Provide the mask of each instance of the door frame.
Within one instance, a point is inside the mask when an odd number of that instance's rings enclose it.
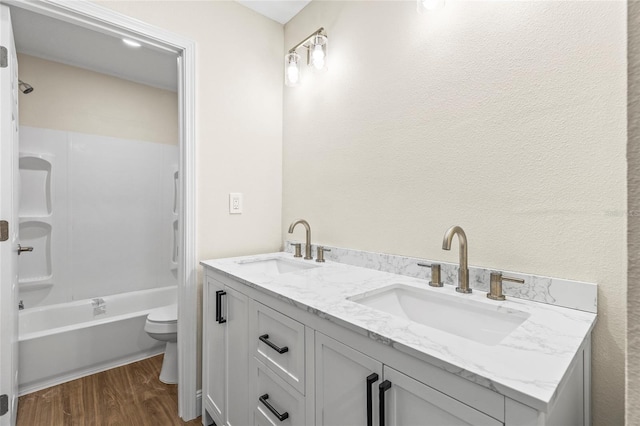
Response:
[[[0,0],[0,2],[118,37],[125,37],[143,42],[156,48],[176,53],[179,57],[178,64],[178,83],[180,126],[179,161],[179,229],[178,307],[178,352],[179,372],[178,395],[178,415],[187,422],[201,415],[201,394],[197,389],[197,333],[198,325],[196,235],[195,124],[195,41],[87,1],[43,0]]]

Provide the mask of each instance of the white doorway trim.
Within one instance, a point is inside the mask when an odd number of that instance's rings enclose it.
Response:
[[[196,194],[195,171],[195,42],[191,40],[87,1],[42,0],[36,1],[14,0],[0,0],[3,3],[28,10],[111,35],[136,39],[160,49],[171,51],[178,54],[180,134],[179,179],[179,236],[178,315],[178,357],[179,361],[178,410],[180,417],[187,421],[200,416],[200,402],[197,397],[197,272],[196,245]]]

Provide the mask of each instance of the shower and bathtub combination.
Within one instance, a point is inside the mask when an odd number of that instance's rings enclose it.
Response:
[[[149,336],[144,330],[148,314],[157,308],[177,303],[177,176],[178,146],[55,130],[20,126],[20,245],[34,248],[32,252],[19,255],[19,296],[24,307],[19,314],[19,393],[24,394],[163,352],[166,344]]]

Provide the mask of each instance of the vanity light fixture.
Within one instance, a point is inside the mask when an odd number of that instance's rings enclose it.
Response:
[[[140,43],[130,39],[122,38],[123,43],[129,47],[136,48],[140,48],[141,46],[141,44]]]
[[[321,27],[309,36],[289,50],[285,57],[285,83],[287,86],[294,87],[299,85],[301,80],[301,56],[296,52],[299,48],[303,47],[307,49],[307,65],[311,66],[314,71],[325,71],[327,68],[327,50],[328,40],[325,29]]]
[[[445,4],[445,0],[417,0],[417,11],[421,14],[443,8]]]

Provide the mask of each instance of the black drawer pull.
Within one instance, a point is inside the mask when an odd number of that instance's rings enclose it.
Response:
[[[379,386],[379,426],[385,426],[385,392],[391,388],[391,382],[388,380],[384,380]]]
[[[259,336],[259,340],[263,342],[280,354],[282,354],[288,352],[288,348],[289,347],[285,346],[281,348],[276,345],[270,341],[268,340],[269,336],[268,334],[263,334],[265,335]]]
[[[373,426],[373,412],[372,391],[372,384],[379,380],[379,377],[377,373],[372,373],[366,378],[367,406],[367,426]]]
[[[226,319],[223,318],[222,313],[222,296],[226,295],[226,292],[222,290],[218,290],[217,292],[216,290],[216,321],[220,324],[226,323]]]
[[[281,414],[272,406],[266,401],[269,397],[268,393],[263,395],[258,398],[260,402],[269,409],[269,411],[277,417],[279,421],[283,421],[287,419],[289,417],[288,412],[285,412]]]

